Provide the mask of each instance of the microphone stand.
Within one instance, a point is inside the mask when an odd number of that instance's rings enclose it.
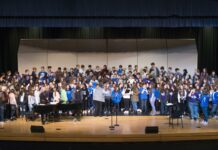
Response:
[[[116,104],[116,124],[113,126],[119,126],[118,121],[118,104]]]
[[[110,130],[114,130],[115,127],[114,127],[114,125],[113,125],[113,110],[111,105],[111,125],[109,126]],[[111,104],[112,105],[112,104]]]

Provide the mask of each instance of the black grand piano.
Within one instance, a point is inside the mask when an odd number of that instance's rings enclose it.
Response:
[[[82,104],[80,103],[72,103],[68,104],[56,103],[49,103],[47,104],[41,104],[34,106],[34,113],[37,113],[41,115],[41,120],[42,124],[46,124],[44,123],[49,120],[49,118],[53,117],[53,119],[57,116],[61,117],[60,116],[59,111],[66,112],[72,111],[74,113],[71,115],[77,115],[75,116],[80,117],[82,113]]]

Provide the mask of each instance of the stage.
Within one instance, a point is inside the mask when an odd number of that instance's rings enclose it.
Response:
[[[119,127],[115,127],[115,130],[109,130],[110,121],[110,117],[104,117],[83,116],[80,122],[74,121],[70,118],[66,118],[59,122],[50,122],[44,125],[45,133],[31,133],[30,128],[31,125],[41,125],[40,120],[26,122],[26,120],[22,119],[18,119],[15,121],[9,121],[5,123],[4,129],[0,129],[0,140],[11,141],[38,141],[42,142],[46,141],[53,142],[138,142],[153,141],[160,142],[171,141],[204,140],[213,140],[218,139],[218,120],[214,119],[210,119],[208,127],[202,126],[198,128],[196,123],[191,121],[186,117],[183,119],[184,123],[184,128],[182,128],[180,124],[177,127],[175,119],[175,124],[174,128],[169,127],[168,120],[168,116],[119,116],[118,119]],[[145,126],[159,126],[159,134],[145,134]]]

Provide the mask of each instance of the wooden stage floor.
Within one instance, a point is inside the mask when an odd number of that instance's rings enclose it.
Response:
[[[30,141],[39,141],[80,142],[131,142],[154,141],[169,141],[192,140],[207,140],[218,139],[218,120],[214,119],[210,119],[208,126],[201,126],[201,128],[196,127],[198,126],[195,122],[191,122],[188,118],[183,118],[184,124],[184,128],[176,125],[176,119],[174,128],[169,127],[168,121],[168,117],[164,116],[118,116],[118,122],[120,126],[115,128],[115,130],[109,130],[110,121],[110,117],[102,117],[84,116],[80,122],[76,122],[68,118],[63,120],[59,122],[50,122],[44,126],[45,130],[45,133],[31,133],[30,128],[31,125],[41,125],[40,120],[26,122],[25,120],[19,119],[15,121],[9,121],[5,123],[4,129],[0,129],[0,140]],[[159,126],[159,134],[145,134],[145,126]]]

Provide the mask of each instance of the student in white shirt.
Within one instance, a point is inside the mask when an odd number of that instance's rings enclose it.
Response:
[[[28,96],[28,104],[29,112],[32,112],[33,110],[34,105],[36,104],[36,100],[34,95],[33,92],[32,90]]]
[[[9,102],[11,110],[10,117],[11,121],[12,120],[16,118],[16,114],[17,102],[16,100],[15,93],[14,89],[11,89],[9,95]]]
[[[125,84],[123,90],[122,89],[122,94],[124,102],[124,113],[126,113],[126,111],[129,111],[130,102],[131,98],[131,96],[133,93],[131,89],[128,84]]]
[[[36,86],[35,88],[34,95],[35,99],[35,103],[37,106],[40,102],[40,93],[41,93],[38,86]]]
[[[53,102],[59,103],[60,101],[60,95],[58,91],[57,91],[55,87],[53,90]]]

